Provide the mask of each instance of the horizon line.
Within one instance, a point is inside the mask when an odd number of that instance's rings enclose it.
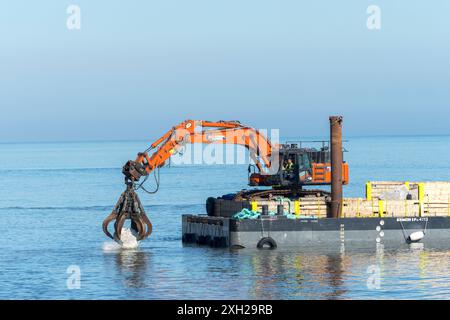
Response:
[[[0,141],[0,144],[31,144],[72,143],[112,143],[117,142],[121,143],[128,142],[147,142],[151,143],[150,139],[86,139],[74,140],[69,139],[65,140],[30,140],[8,141]],[[450,134],[383,134],[375,135],[377,134],[370,135],[367,134],[363,135],[352,135],[344,136],[347,140],[350,138],[370,138],[403,137],[446,137],[450,136]],[[311,138],[317,138],[329,140],[329,136],[316,135],[318,136],[305,136],[301,137],[297,136],[289,136],[281,137],[281,141],[285,141],[289,139],[296,139],[300,141]]]

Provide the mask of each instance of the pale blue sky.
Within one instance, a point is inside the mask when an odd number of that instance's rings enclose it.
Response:
[[[55,0],[25,1],[1,1],[0,16],[0,141],[153,139],[175,124],[187,118],[212,120],[235,119],[259,128],[280,128],[282,136],[313,136],[327,134],[328,114],[343,114],[346,119],[346,135],[411,134],[450,134],[450,0],[425,1],[399,0],[381,1],[349,0],[345,1],[253,0],[176,0],[153,1]],[[382,30],[370,31],[366,28],[367,8],[370,4],[380,5],[382,12]],[[69,31],[66,27],[66,8],[71,3],[81,7],[81,31]]]

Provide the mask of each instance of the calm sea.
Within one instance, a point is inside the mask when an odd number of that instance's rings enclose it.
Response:
[[[246,187],[247,165],[172,166],[161,171],[161,188],[156,195],[139,194],[154,225],[154,234],[136,250],[112,250],[111,244],[101,231],[101,222],[112,208],[123,189],[121,167],[126,160],[134,158],[137,152],[146,149],[148,142],[84,142],[80,143],[42,143],[0,144],[0,223],[2,227],[0,238],[0,299],[281,299],[367,299],[450,298],[450,241],[435,248],[405,245],[394,250],[381,247],[365,248],[348,248],[334,252],[321,247],[302,250],[294,248],[271,251],[214,249],[183,246],[181,242],[181,214],[204,213],[204,203],[207,197],[230,193]],[[345,144],[348,151],[345,155],[351,167],[351,184],[344,189],[347,196],[364,196],[364,182],[371,180],[450,180],[450,137],[434,137],[353,137]],[[80,271],[80,282],[72,282],[73,270]],[[379,281],[372,282],[374,273]]]

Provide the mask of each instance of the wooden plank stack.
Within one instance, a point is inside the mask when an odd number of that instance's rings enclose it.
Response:
[[[325,217],[327,216],[327,205],[325,197],[302,197],[304,198],[294,199],[282,198],[275,200],[261,200],[257,201],[258,212],[263,205],[267,205],[270,212],[277,212],[277,206],[282,204],[284,208],[284,212],[306,216]]]

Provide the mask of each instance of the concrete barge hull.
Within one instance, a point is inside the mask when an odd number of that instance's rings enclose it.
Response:
[[[365,243],[401,245],[408,241],[408,237],[415,232],[422,232],[426,235],[420,241],[424,243],[430,242],[447,242],[450,246],[450,217],[414,217],[398,218],[394,217],[372,218],[328,218],[312,219],[308,218],[288,219],[284,217],[270,217],[259,219],[250,219],[239,221],[234,219],[221,217],[213,217],[198,215],[183,215],[182,222],[183,242],[201,245],[208,245],[214,247],[256,248],[261,239],[269,237],[275,242],[277,247],[307,246],[320,244],[329,245],[335,245]]]

